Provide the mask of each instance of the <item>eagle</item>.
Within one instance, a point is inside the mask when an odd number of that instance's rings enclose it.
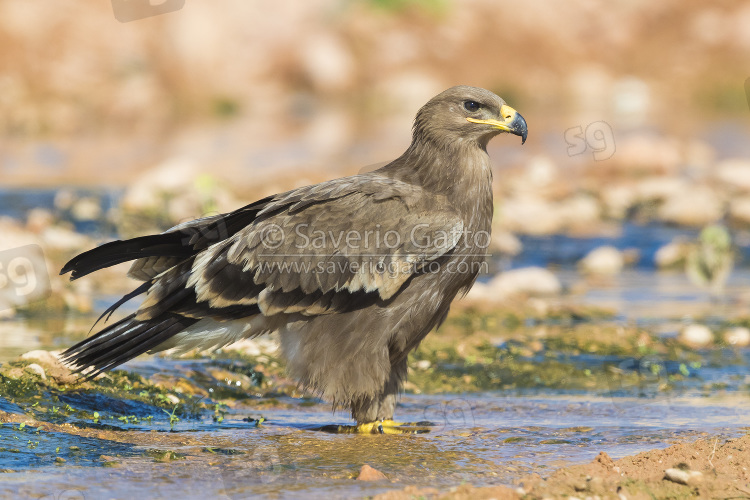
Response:
[[[492,172],[486,147],[491,138],[504,132],[527,138],[527,125],[523,117],[491,91],[469,86],[453,86],[431,99],[416,113],[410,145],[400,157],[377,170],[310,185],[267,197],[236,210],[183,223],[162,233],[109,242],[72,258],[61,270],[74,280],[110,266],[133,260],[128,276],[144,282],[108,309],[105,316],[130,299],[144,295],[138,310],[62,352],[61,359],[74,370],[92,378],[142,354],[169,350],[177,355],[193,349],[216,349],[240,340],[277,331],[282,355],[289,373],[303,389],[322,396],[337,408],[350,408],[356,432],[382,433],[400,427],[393,419],[398,394],[406,381],[408,354],[446,318],[452,301],[472,287],[486,258],[493,213]]]

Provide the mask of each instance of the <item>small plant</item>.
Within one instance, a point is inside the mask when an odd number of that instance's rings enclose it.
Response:
[[[225,414],[226,416],[227,411],[221,409],[222,404],[220,403],[216,403],[214,409],[214,413],[213,418],[214,422],[219,423],[221,423],[224,419]]]
[[[94,423],[98,423],[100,417],[99,413],[95,411],[93,415],[93,421]]]
[[[169,416],[170,430],[171,431],[175,430],[174,429],[174,425],[181,419],[175,415],[175,411],[176,411],[179,405],[175,405],[173,408],[171,413],[166,411],[167,410],[161,410],[164,412]]]

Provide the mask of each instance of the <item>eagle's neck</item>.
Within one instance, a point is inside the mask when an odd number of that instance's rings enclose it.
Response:
[[[484,147],[472,141],[437,142],[425,138],[421,140],[415,140],[402,156],[383,169],[399,180],[418,185],[429,192],[447,197],[454,209],[458,211],[464,219],[466,225],[479,229],[489,229],[480,226],[488,225],[491,221],[493,209],[492,188],[492,175],[489,157]]]

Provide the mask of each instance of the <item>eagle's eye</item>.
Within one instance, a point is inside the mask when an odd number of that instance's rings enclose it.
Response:
[[[474,101],[468,100],[464,102],[464,107],[467,111],[471,112],[475,112],[479,110],[481,107],[481,105]]]

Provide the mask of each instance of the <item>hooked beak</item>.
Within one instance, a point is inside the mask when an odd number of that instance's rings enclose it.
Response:
[[[466,118],[467,121],[474,123],[490,125],[500,130],[522,137],[522,144],[525,143],[527,136],[527,125],[525,119],[514,109],[507,105],[503,105],[500,110],[501,116],[505,119],[501,121],[493,119],[484,120],[471,118]]]

